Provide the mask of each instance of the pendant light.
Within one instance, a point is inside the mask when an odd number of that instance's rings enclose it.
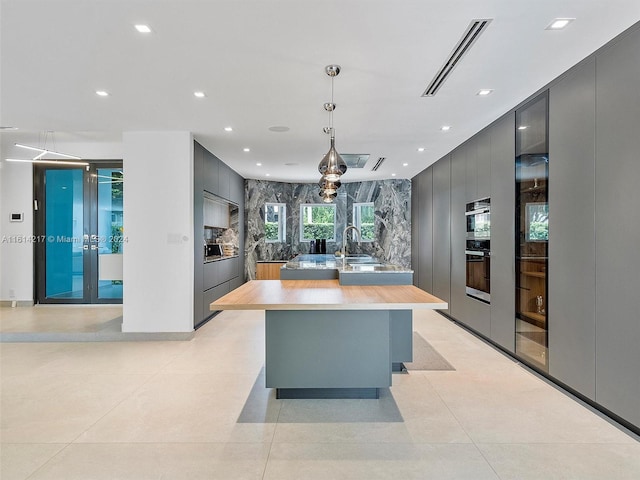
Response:
[[[38,152],[32,159],[24,159],[6,158],[5,161],[15,162],[38,163],[68,165],[77,165],[84,166],[88,165],[88,162],[84,162],[81,157],[60,152],[47,148],[48,139],[51,135],[51,142],[55,150],[55,137],[53,131],[48,131],[44,133],[44,141],[41,136],[42,148],[16,143],[14,144],[15,146],[23,149]],[[42,157],[47,156],[61,157],[69,160],[46,159]]]
[[[321,183],[336,183],[346,171],[348,167],[335,148],[335,131],[333,125],[333,113],[336,107],[333,99],[334,87],[334,79],[340,72],[341,67],[338,65],[329,65],[325,67],[325,71],[331,79],[331,102],[324,103],[324,109],[329,113],[330,125],[322,130],[326,133],[330,135],[330,148],[319,164],[318,169],[322,176]],[[333,195],[323,196],[323,188],[321,194],[323,201],[330,203],[337,194]]]

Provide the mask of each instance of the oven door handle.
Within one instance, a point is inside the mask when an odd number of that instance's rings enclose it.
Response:
[[[465,253],[466,255],[481,256],[490,256],[490,252],[474,251],[466,250]]]

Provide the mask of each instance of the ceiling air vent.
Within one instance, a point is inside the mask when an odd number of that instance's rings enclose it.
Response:
[[[385,161],[386,157],[379,157],[377,161],[372,169],[372,171],[377,171],[378,169],[382,164]]]
[[[436,74],[422,95],[424,97],[434,96],[451,73],[488,25],[492,19],[476,19],[471,22],[462,36],[441,68]]]
[[[341,153],[340,155],[346,163],[348,168],[363,168],[368,160],[369,158],[369,154],[347,154]]]

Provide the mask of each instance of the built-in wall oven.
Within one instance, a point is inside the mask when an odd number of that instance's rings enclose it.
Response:
[[[486,303],[490,303],[490,258],[491,254],[490,243],[490,198],[485,198],[467,204],[465,213],[467,229],[466,247],[465,251],[466,259],[466,295]]]

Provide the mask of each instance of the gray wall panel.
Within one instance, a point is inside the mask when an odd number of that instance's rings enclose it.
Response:
[[[194,240],[194,326],[198,324],[202,319],[204,314],[203,309],[203,262],[204,258],[203,231],[204,227],[203,218],[203,205],[204,201],[203,194],[204,149],[201,145],[194,141]]]
[[[477,168],[476,191],[477,199],[490,197],[491,193],[491,136],[489,131],[485,130],[478,135],[477,142],[477,150],[476,154]]]
[[[473,137],[456,150],[459,160],[465,164],[466,172],[466,179],[464,183],[464,189],[466,192],[463,199],[465,204],[478,199],[477,190],[477,137]]]
[[[491,152],[491,300],[490,338],[497,343],[511,352],[515,352],[515,266],[514,262],[515,248],[515,133],[515,115],[511,112],[490,128]]]
[[[594,219],[595,193],[595,62],[593,60],[550,89],[549,134],[549,266],[548,270],[549,352],[549,373],[591,399],[595,399],[595,227]]]
[[[475,186],[471,194],[467,187],[470,181],[475,185],[475,175],[469,176],[469,171],[475,172],[475,169],[468,169],[469,163],[475,163],[475,157],[472,162],[467,162],[467,156],[470,144],[465,144],[451,153],[451,191],[450,195],[451,201],[450,209],[451,215],[450,223],[451,233],[451,279],[451,297],[449,308],[451,315],[458,320],[466,324],[470,324],[470,317],[466,301],[466,259],[465,255],[466,229],[465,205],[467,196],[476,196]]]
[[[640,256],[638,252],[638,240],[640,236],[640,189],[637,184],[640,177],[640,131],[638,127],[640,116],[640,96],[638,88],[640,76],[640,30],[637,29],[596,56],[596,311],[596,401],[640,427],[640,323],[638,311],[638,280],[640,269]]]
[[[433,165],[433,294],[449,303],[450,300],[450,156],[445,156]],[[444,312],[449,313],[448,309]]]
[[[419,256],[420,260],[419,266],[420,272],[419,287],[425,291],[432,292],[433,286],[432,278],[433,266],[433,201],[432,197],[433,189],[433,172],[432,167],[430,167],[421,173],[421,180],[419,185],[420,191],[419,196],[420,204],[419,244],[420,252]]]
[[[421,288],[420,278],[421,272],[420,264],[421,260],[419,244],[420,229],[420,225],[423,214],[420,210],[420,189],[421,179],[425,173],[424,171],[412,178],[411,192],[411,267],[414,271],[413,281],[415,286]]]

